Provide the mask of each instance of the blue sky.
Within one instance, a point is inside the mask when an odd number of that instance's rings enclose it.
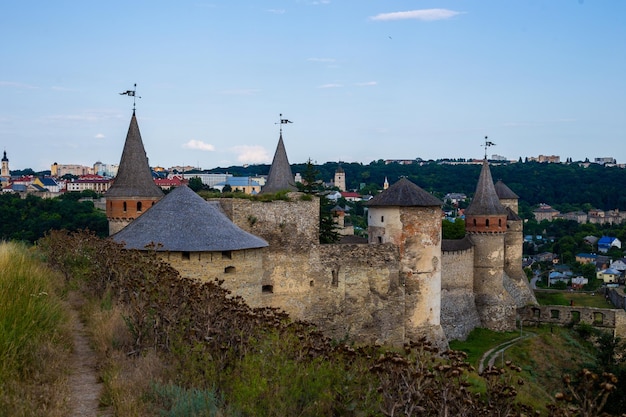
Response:
[[[609,156],[626,163],[626,2],[619,0],[578,0],[352,1],[330,0],[146,1],[22,0],[4,3],[0,15],[1,62],[0,69],[0,146],[6,150],[13,169],[48,169],[53,162],[91,165],[95,162],[118,163],[132,112],[132,98],[118,94],[137,86],[137,117],[151,166],[193,165],[204,168],[270,162],[279,136],[279,113],[294,123],[283,126],[283,137],[291,163],[339,161],[367,163],[379,159],[481,158],[484,135],[497,145],[488,151],[511,159],[542,154],[580,159]]]

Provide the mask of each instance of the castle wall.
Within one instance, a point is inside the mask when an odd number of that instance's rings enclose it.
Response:
[[[404,289],[399,280],[399,256],[397,248],[392,245],[338,245],[314,245],[308,253],[290,253],[283,251],[270,251],[266,248],[230,252],[227,257],[221,252],[172,252],[160,254],[163,260],[167,261],[184,276],[204,281],[223,280],[223,287],[231,291],[233,296],[242,296],[251,307],[271,306],[282,309],[296,320],[304,320],[315,324],[330,337],[338,339],[348,338],[362,343],[387,343],[400,346],[405,340],[404,315]]]
[[[566,325],[580,323],[585,323],[597,328],[610,332],[617,337],[624,337],[626,334],[626,311],[619,309],[607,309],[588,307],[566,306],[554,306],[527,306],[518,310],[524,326],[528,326],[542,324]]]
[[[515,328],[515,302],[504,287],[504,234],[496,233],[472,233],[470,237],[474,245],[474,290],[477,309],[481,320],[482,326],[492,330],[500,331],[511,330]]]
[[[313,197],[309,200],[303,200],[311,196],[300,193],[288,193],[290,201],[278,200],[267,202],[262,202],[243,199],[214,199],[208,201],[217,201],[222,211],[240,228],[264,239],[270,244],[271,250],[284,250],[288,248],[292,251],[307,251],[312,244],[316,244],[319,240],[319,217],[320,203],[319,198]]]
[[[265,248],[234,251],[214,252],[159,252],[159,256],[177,270],[185,277],[207,282],[216,279],[224,281],[223,286],[232,291],[234,295],[243,296],[253,308],[263,305],[258,299],[263,287],[263,263]]]
[[[473,287],[473,270],[474,252],[472,247],[466,250],[452,251],[446,251],[442,253],[441,303],[441,325],[446,335],[449,340],[465,340],[473,329],[482,325],[476,308]]]

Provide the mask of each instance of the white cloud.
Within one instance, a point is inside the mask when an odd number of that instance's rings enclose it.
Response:
[[[183,148],[188,149],[206,151],[214,151],[215,149],[213,145],[206,143],[202,141],[191,139],[193,140],[190,140],[186,143],[182,145]]]
[[[412,19],[426,21],[430,21],[448,19],[463,13],[465,13],[446,9],[419,9],[421,10],[416,10],[400,12],[384,13],[370,17],[370,20],[381,21],[401,20]]]
[[[101,133],[99,133],[95,135],[95,139],[104,139],[105,137],[105,135]]]
[[[325,84],[317,87],[321,89],[336,88],[340,88],[344,86],[342,84],[330,83],[329,84]]]
[[[356,83],[357,86],[374,86],[378,84],[376,81],[370,81],[368,82]]]
[[[248,145],[234,146],[232,149],[237,155],[237,161],[241,163],[269,163],[271,159],[268,151],[261,146],[257,145],[252,146]]]
[[[225,90],[220,93],[226,95],[249,96],[254,95],[260,92],[260,90],[256,89],[235,89],[231,90]]]
[[[14,82],[6,81],[0,81],[0,87],[11,87],[23,89],[36,89],[37,87],[31,85]]]
[[[314,62],[331,63],[335,62],[335,59],[331,58],[308,58],[307,61]]]

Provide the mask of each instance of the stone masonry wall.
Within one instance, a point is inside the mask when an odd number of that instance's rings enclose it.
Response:
[[[310,201],[303,200],[305,195],[301,193],[289,193],[290,201],[279,200],[268,202],[253,201],[245,199],[215,199],[209,200],[218,202],[223,212],[239,227],[268,241],[272,251],[277,250],[304,251],[308,250],[312,244],[317,244],[319,240],[319,213],[320,205],[319,198],[313,196]]]
[[[473,247],[467,250],[442,252],[441,323],[448,340],[465,340],[472,330],[482,324],[476,308],[473,287],[473,260],[474,256]]]
[[[626,334],[626,311],[619,309],[606,309],[587,307],[565,306],[527,306],[518,310],[524,326],[543,324],[568,325],[574,323],[585,323],[612,333],[615,337],[624,337]]]

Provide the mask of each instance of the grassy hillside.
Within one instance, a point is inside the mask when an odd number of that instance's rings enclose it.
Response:
[[[57,294],[63,283],[59,275],[48,269],[26,246],[0,241],[0,416],[65,416],[64,402],[67,394],[66,376],[64,372],[71,342],[70,334],[66,326],[66,311]]]

